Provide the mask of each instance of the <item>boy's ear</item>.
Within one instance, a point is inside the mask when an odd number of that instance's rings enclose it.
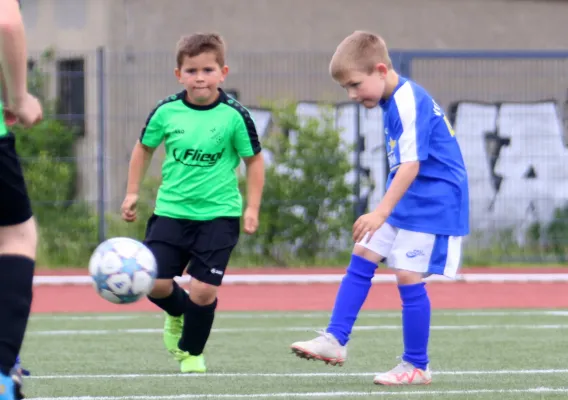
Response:
[[[221,81],[222,83],[228,74],[229,72],[229,67],[226,65],[224,65],[221,69],[222,77]]]
[[[177,80],[179,81],[181,78],[181,72],[179,68],[175,68],[174,70],[174,74]]]
[[[386,76],[386,75],[388,71],[388,67],[383,63],[379,63],[375,65],[375,70],[382,76]]]

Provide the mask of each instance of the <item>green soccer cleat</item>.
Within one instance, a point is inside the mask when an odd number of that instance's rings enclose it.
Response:
[[[175,356],[180,351],[178,347],[178,343],[181,338],[182,334],[183,324],[183,315],[176,317],[170,315],[165,313],[166,317],[165,318],[163,337],[165,346],[169,353]]]
[[[186,352],[187,356],[180,361],[180,369],[182,373],[205,373],[206,371],[205,359],[203,355],[195,356],[190,355]]]

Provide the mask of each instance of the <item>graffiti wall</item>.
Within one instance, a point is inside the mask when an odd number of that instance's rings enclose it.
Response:
[[[471,226],[473,231],[490,231],[510,228],[517,232],[520,242],[527,227],[535,221],[546,223],[552,219],[555,208],[568,204],[568,151],[563,131],[563,126],[555,100],[530,103],[486,103],[459,101],[449,106],[448,115],[454,126],[469,173],[470,187]],[[366,206],[370,208],[375,207],[382,197],[386,175],[385,162],[384,136],[382,130],[382,117],[380,107],[370,110],[348,102],[335,105],[334,112],[337,127],[341,129],[343,141],[352,146],[359,136],[361,140],[360,170],[373,184],[361,186],[361,194]],[[268,110],[251,108],[260,135],[267,135],[271,128],[271,114]],[[307,102],[298,104],[297,113],[303,117],[317,117],[320,111],[317,104]],[[350,184],[355,182],[356,152],[351,161],[355,169],[345,178]],[[266,162],[271,163],[270,154]]]

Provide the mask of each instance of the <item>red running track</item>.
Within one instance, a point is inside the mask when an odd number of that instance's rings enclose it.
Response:
[[[478,309],[501,308],[568,308],[568,284],[562,283],[431,283],[427,285],[433,309]],[[228,285],[220,288],[218,311],[331,311],[338,285],[333,284],[285,285]],[[39,286],[34,289],[33,313],[49,313],[126,312],[157,311],[156,307],[145,299],[131,305],[114,305],[99,297],[91,286]],[[364,308],[366,310],[400,310],[400,301],[395,284],[375,284],[372,288]]]

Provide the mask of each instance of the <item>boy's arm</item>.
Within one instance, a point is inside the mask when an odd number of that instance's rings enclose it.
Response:
[[[244,215],[244,231],[248,234],[252,234],[257,230],[259,222],[259,215],[262,195],[264,184],[264,159],[261,153],[261,148],[255,124],[247,109],[238,111],[240,115],[235,122],[235,129],[233,139],[233,145],[239,155],[245,163],[246,167],[247,192],[246,197],[246,209]]]
[[[251,157],[243,158],[246,165],[247,193],[246,200],[247,208],[251,208],[257,211],[260,209],[261,201],[265,178],[264,169],[264,159],[262,153],[259,153]]]
[[[390,186],[385,195],[375,210],[358,218],[353,227],[353,240],[357,243],[361,241],[367,233],[367,243],[375,233],[391,214],[395,207],[406,192],[418,174],[420,166],[420,161],[409,161],[400,165],[396,174],[392,181]]]
[[[242,157],[246,165],[247,175],[247,205],[244,214],[244,233],[251,234],[255,233],[259,225],[259,217],[261,201],[264,183],[264,160],[261,152],[249,157]]]
[[[400,165],[396,174],[392,181],[390,186],[383,198],[375,210],[375,212],[382,216],[386,219],[391,213],[417,176],[419,171],[420,165],[420,161],[409,161],[411,162],[406,162]]]
[[[151,161],[155,149],[144,145],[138,141],[135,145],[133,149],[129,166],[127,186],[127,195],[133,194],[138,195],[141,183],[146,173]]]
[[[139,140],[134,147],[131,155],[131,159],[129,165],[126,195],[121,207],[122,219],[128,222],[132,222],[136,220],[136,206],[138,201],[140,188],[141,183],[149,165],[154,151],[154,149],[144,145]]]
[[[388,128],[392,132],[399,132],[399,135],[395,136],[398,149],[399,163],[398,169],[386,193],[375,210],[358,218],[353,227],[353,238],[355,242],[360,242],[367,233],[367,242],[391,214],[419,173],[420,163],[428,157],[431,126],[430,128],[431,102],[427,99],[417,100],[410,86],[396,93],[394,99],[398,109],[398,118],[390,123]],[[413,101],[408,101],[411,96]]]
[[[393,131],[401,132],[396,144],[399,154],[399,166],[389,188],[375,211],[380,215],[388,218],[419,173],[420,163],[428,158],[431,127],[430,124],[433,105],[429,98],[417,99],[409,85],[403,92],[394,96],[398,111],[398,117],[393,124]]]
[[[150,164],[154,150],[162,143],[164,136],[164,132],[160,110],[161,102],[157,107],[150,113],[143,128],[139,139],[136,143],[133,149],[129,166],[127,187],[126,191],[127,195],[132,194],[138,194],[140,189],[140,185]]]
[[[7,104],[7,94],[5,80],[1,67],[0,68],[0,101],[4,102],[3,103],[3,104]]]
[[[2,87],[7,103],[7,108],[14,109],[18,109],[27,96],[27,51],[25,29],[17,0],[0,0],[0,69],[2,73],[5,86]]]

